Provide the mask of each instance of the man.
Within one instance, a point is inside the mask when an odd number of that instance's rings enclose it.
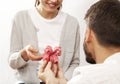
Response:
[[[39,78],[48,84],[120,84],[120,1],[116,0],[102,0],[100,1],[99,1],[90,7],[90,9],[88,10],[86,15],[85,18],[87,24],[87,28],[85,36],[84,44],[84,48],[87,62],[91,63],[94,65],[82,66],[84,67],[79,67],[74,70],[73,77],[70,81],[67,82],[65,79],[64,75],[62,74],[62,70],[60,69],[59,64],[53,64],[50,62],[47,63],[46,60],[40,69],[39,72]]]

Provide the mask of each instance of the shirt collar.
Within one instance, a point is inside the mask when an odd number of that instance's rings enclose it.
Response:
[[[120,52],[116,52],[118,53],[115,53],[109,56],[104,62],[105,63],[112,63],[110,62],[114,63],[118,63],[119,62],[120,64]]]
[[[61,16],[63,13],[60,9],[58,13],[58,14],[55,18],[48,20],[50,19],[46,19],[41,16],[38,12],[35,7],[33,8],[28,10],[28,13],[31,18],[31,19],[33,23],[37,29],[38,32],[39,30],[40,25],[39,25],[41,22],[41,20],[47,22],[57,22],[55,21],[59,18],[61,18]]]

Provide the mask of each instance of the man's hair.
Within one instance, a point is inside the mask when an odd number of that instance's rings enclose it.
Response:
[[[111,46],[116,47],[120,47],[120,1],[118,0],[101,0],[91,6],[89,10],[87,12],[85,16],[85,19],[88,23],[89,28],[91,28],[95,34],[99,43],[104,46],[108,47]]]
[[[35,7],[39,5],[40,4],[39,0],[35,0]]]

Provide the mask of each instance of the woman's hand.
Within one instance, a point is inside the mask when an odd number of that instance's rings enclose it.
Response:
[[[38,55],[38,50],[33,47],[34,46],[29,45],[25,47],[21,52],[21,54],[22,58],[26,61],[30,60],[34,61],[38,61],[42,59],[42,58],[43,57]]]

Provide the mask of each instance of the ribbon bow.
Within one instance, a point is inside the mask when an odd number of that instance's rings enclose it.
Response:
[[[51,46],[47,46],[44,51],[43,56],[43,60],[47,60],[47,62],[50,61],[55,64],[56,63],[58,63],[58,56],[62,55],[61,54],[61,47],[56,47],[55,46],[54,51]]]

